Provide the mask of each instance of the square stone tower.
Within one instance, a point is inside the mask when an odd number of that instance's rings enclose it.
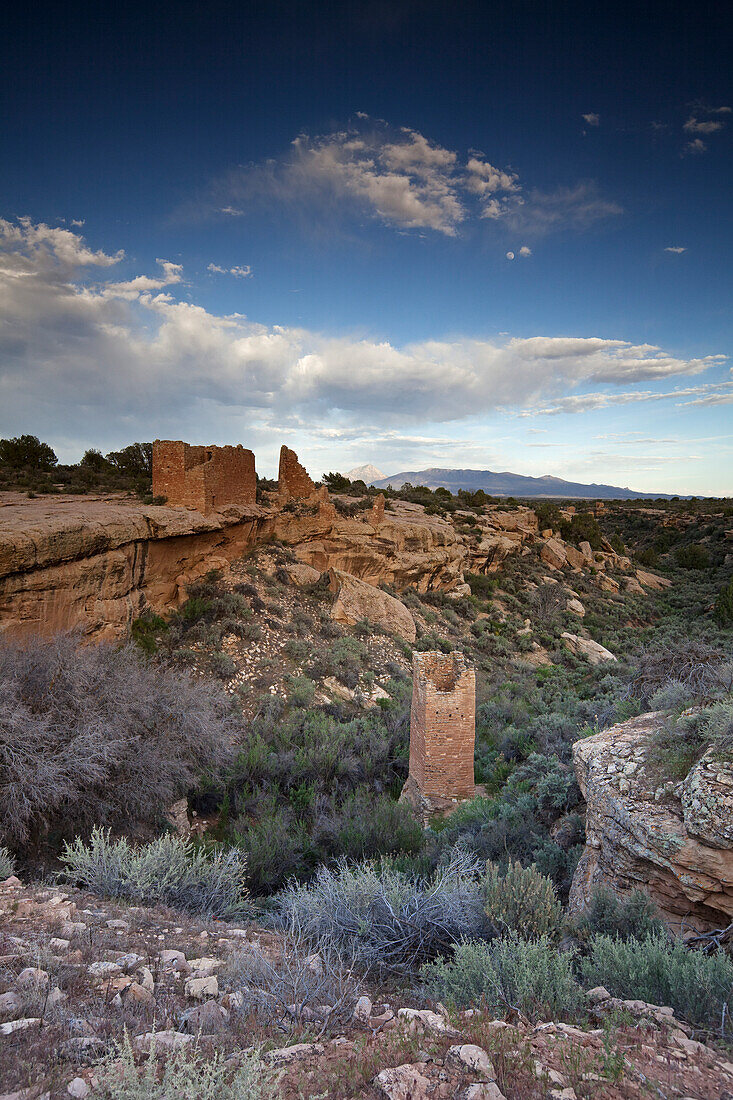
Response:
[[[467,666],[461,653],[413,652],[413,688],[411,716],[409,773],[408,786],[417,789],[424,803],[436,810],[447,808],[452,804],[474,796],[475,692],[475,671]]]
[[[193,446],[181,441],[156,440],[153,445],[153,495],[166,497],[169,504],[195,509],[205,514],[238,505],[245,506],[256,503],[256,485],[255,462],[253,452],[240,446]]]

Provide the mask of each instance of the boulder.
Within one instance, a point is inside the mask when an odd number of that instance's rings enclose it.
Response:
[[[570,650],[574,655],[585,657],[592,665],[597,665],[606,661],[617,661],[616,656],[597,642],[568,632],[563,632],[561,636]]]
[[[314,584],[320,579],[321,573],[313,567],[303,563],[290,563],[283,566],[283,570],[287,576],[291,583],[299,587]]]
[[[563,568],[567,562],[566,546],[559,539],[553,538],[549,538],[543,545],[540,552],[541,559],[547,564],[554,568],[559,569]]]
[[[373,1082],[379,1091],[391,1100],[424,1100],[429,1094],[431,1082],[422,1072],[419,1064],[404,1064],[400,1066],[384,1070],[377,1074]]]
[[[575,569],[582,569],[587,563],[584,554],[579,550],[572,546],[569,545],[565,547],[565,552],[568,564]]]
[[[672,586],[672,581],[667,578],[664,578],[641,569],[637,569],[635,573],[636,578],[640,584],[655,591],[661,591]]]
[[[572,746],[576,775],[587,804],[586,829],[587,843],[572,882],[570,910],[577,913],[588,904],[594,887],[605,884],[621,896],[638,887],[651,896],[661,915],[674,925],[684,921],[702,931],[727,926],[733,919],[733,762],[715,758],[711,752],[706,753],[681,783],[671,781],[647,760],[650,742],[665,720],[664,713],[654,712],[634,718],[577,742]]]
[[[585,616],[585,608],[579,599],[574,597],[568,599],[566,605],[566,610],[582,618]]]
[[[329,573],[330,587],[331,591],[336,593],[336,598],[331,610],[331,617],[336,621],[351,625],[365,619],[374,623],[410,642],[416,639],[416,629],[414,621],[409,611],[401,602],[380,589],[364,582],[349,574],[332,568]]]

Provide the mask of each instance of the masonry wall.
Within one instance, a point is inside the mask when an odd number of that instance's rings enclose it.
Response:
[[[299,461],[296,453],[283,444],[280,454],[278,478],[278,488],[282,496],[291,499],[304,499],[310,497],[315,492],[315,484]]]
[[[244,506],[256,503],[256,476],[253,452],[239,445],[220,447],[193,446],[181,441],[166,441],[156,440],[153,445],[153,495],[166,497],[169,504],[192,508],[204,513],[221,510],[235,505]]]
[[[414,652],[413,657],[413,687],[410,741],[410,777],[417,785],[422,795],[439,799],[466,799],[474,795],[475,671],[467,667],[461,654],[432,652]]]

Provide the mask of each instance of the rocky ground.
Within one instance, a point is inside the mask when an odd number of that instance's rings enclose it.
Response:
[[[588,994],[587,1016],[573,1024],[549,1020],[533,1026],[519,1017],[494,1021],[478,1010],[451,1015],[440,1005],[427,1005],[408,990],[366,981],[338,1006],[321,1006],[298,1021],[284,1007],[267,1022],[246,1013],[235,960],[243,953],[257,952],[274,961],[284,948],[278,935],[254,925],[197,920],[167,909],[135,907],[72,890],[25,885],[13,877],[0,885],[2,928],[0,967],[0,1075],[3,1100],[53,1100],[94,1095],[95,1065],[127,1031],[137,1056],[144,1059],[152,1041],[161,1057],[170,1049],[197,1043],[206,1052],[220,1051],[234,1064],[243,1050],[260,1047],[268,1064],[284,1071],[278,1092],[288,1100],[310,1097],[469,1100],[571,1100],[575,1097],[614,1100],[648,1097],[724,1100],[733,1096],[733,1064],[728,1053],[696,1040],[690,1027],[668,1008],[611,999],[602,988]],[[317,972],[322,960],[314,956],[309,963]]]

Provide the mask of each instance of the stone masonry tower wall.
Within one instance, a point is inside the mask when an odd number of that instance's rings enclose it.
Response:
[[[461,654],[416,651],[413,655],[413,688],[411,716],[409,776],[425,800],[436,804],[469,798],[474,795],[475,689],[475,671],[467,667]]]
[[[300,463],[296,453],[283,444],[280,452],[278,482],[278,488],[282,497],[290,499],[305,499],[311,496],[315,491],[315,485],[305,469]]]
[[[166,497],[169,504],[193,508],[205,514],[235,506],[248,506],[256,503],[256,478],[254,453],[240,446],[193,446],[181,441],[166,441],[156,440],[153,445],[153,495]]]

